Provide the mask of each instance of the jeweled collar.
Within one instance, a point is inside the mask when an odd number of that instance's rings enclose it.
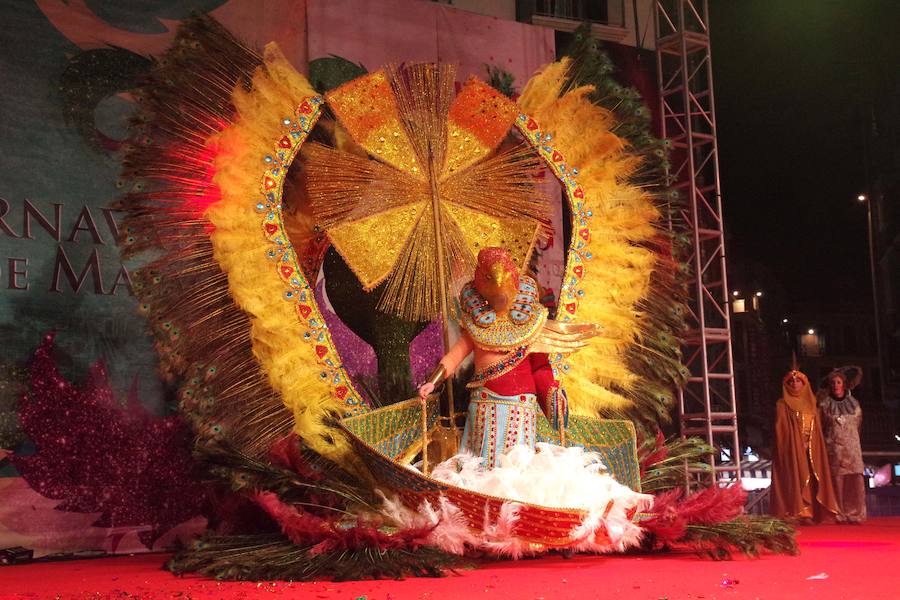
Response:
[[[532,278],[520,275],[517,294],[507,316],[499,317],[476,289],[473,281],[466,284],[461,291],[459,299],[461,324],[467,331],[477,346],[485,350],[500,352],[508,352],[531,341],[541,330],[547,318],[548,310],[538,302],[538,286]]]

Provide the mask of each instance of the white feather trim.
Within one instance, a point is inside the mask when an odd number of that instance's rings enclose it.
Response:
[[[652,504],[652,496],[635,492],[608,475],[599,455],[577,447],[564,448],[539,442],[535,451],[526,446],[517,446],[500,458],[498,467],[486,470],[480,458],[467,454],[457,455],[435,467],[431,477],[449,484],[496,497],[507,498],[495,520],[491,519],[486,509],[481,531],[472,531],[462,511],[445,498],[441,498],[439,508],[424,501],[417,511],[408,510],[396,497],[384,499],[384,513],[400,525],[407,527],[436,526],[428,541],[446,551],[461,555],[469,547],[487,551],[495,555],[515,558],[544,551],[514,535],[522,502],[548,507],[586,510],[587,515],[583,522],[571,532],[573,543],[568,547],[574,550],[602,553],[623,551],[640,543],[642,531],[629,517],[630,512],[647,510]]]

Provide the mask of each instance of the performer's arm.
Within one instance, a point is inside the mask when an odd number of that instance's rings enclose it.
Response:
[[[419,387],[419,396],[424,399],[431,393],[447,378],[452,377],[459,365],[474,349],[474,344],[468,334],[463,332],[460,337],[450,350],[441,360],[436,368],[431,374],[426,382]]]

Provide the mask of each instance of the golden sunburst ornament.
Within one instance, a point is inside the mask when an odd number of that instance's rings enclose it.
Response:
[[[427,321],[446,311],[448,283],[471,275],[478,250],[489,245],[506,247],[520,270],[526,265],[537,238],[549,232],[548,202],[535,183],[542,167],[539,159],[525,143],[504,143],[520,110],[513,102],[483,82],[473,77],[454,95],[456,69],[453,65],[427,63],[383,69],[349,82],[326,95],[327,102],[336,117],[339,131],[352,139],[351,152],[313,144],[304,151],[309,196],[316,220],[367,291],[386,283],[378,308],[410,320]]]

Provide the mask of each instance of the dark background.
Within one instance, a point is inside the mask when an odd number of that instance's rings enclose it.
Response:
[[[847,308],[866,311],[871,299],[865,206],[856,201],[857,194],[867,192],[867,142],[873,123],[873,114],[898,101],[900,77],[900,2],[893,0],[807,0],[739,2],[712,0],[710,4],[711,39],[722,189],[726,226],[729,269],[742,274],[745,285],[778,287],[786,310],[814,311]]]

